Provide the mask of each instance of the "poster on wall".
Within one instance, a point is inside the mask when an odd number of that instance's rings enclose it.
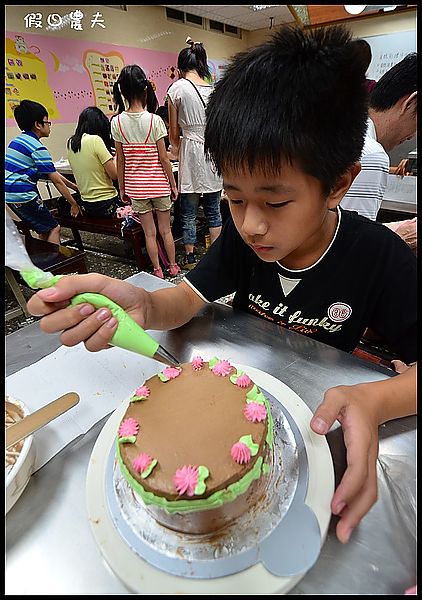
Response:
[[[416,52],[416,31],[412,30],[372,36],[363,38],[371,45],[372,60],[366,76],[377,81],[393,66],[404,58],[408,54],[412,52]]]
[[[80,112],[88,106],[96,105],[109,117],[113,112],[112,87],[124,65],[137,64],[143,68],[152,84],[160,104],[163,104],[169,85],[178,78],[177,61],[177,54],[139,48],[109,44],[62,38],[24,33],[6,32],[5,83],[6,125],[16,126],[13,116],[14,107],[23,99],[30,99],[39,102],[45,106],[51,119],[58,123],[76,123]],[[226,62],[221,60],[210,60],[209,65],[213,81],[217,81],[223,74]]]

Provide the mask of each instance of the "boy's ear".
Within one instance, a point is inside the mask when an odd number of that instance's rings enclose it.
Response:
[[[327,200],[329,210],[337,207],[346,193],[349,189],[357,175],[361,172],[361,163],[357,161],[343,175],[339,177],[335,185],[332,189],[329,195]]]
[[[414,103],[415,105],[417,101],[417,91],[416,91],[412,93],[408,96],[409,97],[404,98],[400,105],[400,115],[403,115],[408,109],[413,107]]]

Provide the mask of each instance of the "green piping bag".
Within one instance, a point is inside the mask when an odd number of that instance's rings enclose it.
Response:
[[[77,294],[71,300],[72,306],[87,302],[97,308],[108,308],[118,322],[118,327],[112,338],[110,343],[115,346],[149,357],[172,366],[179,366],[180,362],[176,359],[145,331],[117,304],[102,294],[88,293]],[[18,271],[28,286],[34,289],[44,289],[52,286],[65,275],[54,275],[50,272],[43,271],[34,265],[29,257],[20,235],[6,210],[6,265]]]

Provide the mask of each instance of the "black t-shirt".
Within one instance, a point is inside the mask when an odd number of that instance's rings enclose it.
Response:
[[[367,327],[376,332],[405,363],[416,362],[416,257],[404,241],[396,234],[382,224],[368,220],[357,213],[339,208],[339,221],[335,235],[329,247],[320,259],[310,267],[298,270],[288,270],[277,262],[269,263],[260,260],[250,247],[243,242],[230,217],[225,224],[221,234],[195,268],[184,277],[200,296],[210,302],[234,292],[233,306],[347,352],[354,351]]]

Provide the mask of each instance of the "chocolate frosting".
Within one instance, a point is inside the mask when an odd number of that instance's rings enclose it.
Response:
[[[230,374],[224,377],[216,376],[205,362],[201,370],[195,370],[190,363],[184,363],[179,377],[163,383],[156,375],[145,382],[151,392],[148,398],[130,404],[123,418],[133,417],[140,424],[135,443],[120,443],[121,458],[131,474],[145,490],[169,500],[188,499],[186,494],[179,496],[174,486],[174,476],[177,470],[185,466],[206,466],[210,474],[205,481],[206,489],[202,495],[194,495],[192,499],[206,498],[215,492],[242,478],[253,466],[258,458],[264,454],[268,420],[256,423],[248,421],[244,415],[247,392],[253,388],[253,381],[247,388],[241,388],[229,381]],[[254,443],[259,445],[259,452],[246,464],[236,464],[231,455],[231,448],[243,436],[251,435]],[[132,460],[141,453],[145,453],[158,461],[151,473],[144,479],[133,469]],[[232,368],[231,374],[237,370]]]

